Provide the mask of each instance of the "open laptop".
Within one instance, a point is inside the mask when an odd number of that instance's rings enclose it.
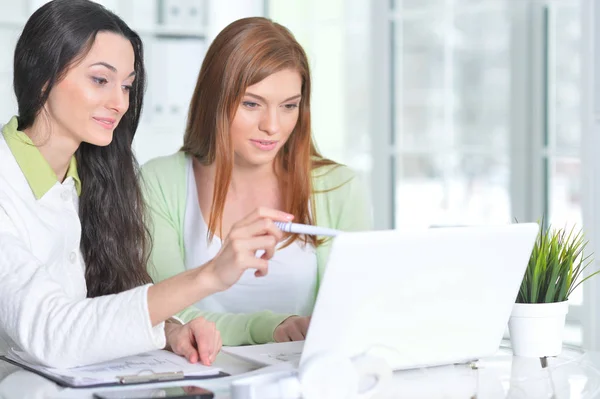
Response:
[[[224,347],[222,351],[249,361],[265,365],[299,360],[301,364],[313,355],[321,352],[335,351],[351,357],[366,352],[384,357],[395,370],[465,362],[491,355],[497,351],[520,286],[539,228],[534,222],[501,226],[437,228],[411,232],[398,230],[344,233],[335,238],[305,341],[236,347]]]

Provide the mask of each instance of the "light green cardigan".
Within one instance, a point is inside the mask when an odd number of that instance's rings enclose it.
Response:
[[[189,156],[180,151],[172,155],[151,160],[142,167],[142,179],[145,198],[150,212],[149,225],[152,238],[152,247],[148,271],[155,282],[161,281],[185,271],[184,223],[187,195],[187,164]],[[320,167],[313,172],[313,195],[311,199],[315,207],[315,224],[322,226],[347,231],[369,230],[372,226],[371,214],[368,204],[366,192],[352,171],[344,165]],[[214,322],[221,334],[224,345],[239,345],[272,342],[275,328],[290,315],[275,314],[269,311],[265,311],[249,314],[218,313],[202,311],[192,306],[179,313],[178,317],[187,322],[196,317],[201,316]],[[331,245],[330,240],[317,247],[317,291],[324,272]]]

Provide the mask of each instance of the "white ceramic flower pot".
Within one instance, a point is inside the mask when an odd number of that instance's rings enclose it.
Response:
[[[540,357],[555,356],[559,355],[562,349],[563,333],[566,315],[568,311],[568,301],[563,302],[538,304],[527,304],[515,303],[509,322],[509,331],[514,356],[533,357]]]

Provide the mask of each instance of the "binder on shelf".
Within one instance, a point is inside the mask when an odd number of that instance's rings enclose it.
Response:
[[[206,10],[206,2],[203,0],[161,0],[159,4],[159,14],[158,19],[159,23],[168,26],[179,26],[187,28],[191,28],[203,26],[205,22]]]
[[[206,45],[203,40],[191,39],[175,39],[157,38],[147,42],[148,87],[146,101],[147,107],[144,113],[144,123],[171,127],[164,134],[175,134],[178,138],[183,134],[189,106],[206,49]]]
[[[157,22],[157,13],[156,9],[157,7],[154,1],[144,0],[129,0],[125,1],[119,1],[119,14],[125,21],[131,27],[140,34],[147,33],[153,29]]]
[[[205,366],[200,364],[191,364],[184,358],[167,351],[159,350],[92,365],[67,369],[58,369],[41,366],[29,361],[24,353],[12,349],[8,354],[0,357],[0,359],[42,376],[64,387],[75,388],[110,387],[110,386],[143,384],[169,381],[217,378],[229,376],[218,368]]]
[[[191,27],[189,28],[198,27],[203,27],[206,22],[206,5],[204,0],[186,0],[185,4],[183,19],[184,26]]]

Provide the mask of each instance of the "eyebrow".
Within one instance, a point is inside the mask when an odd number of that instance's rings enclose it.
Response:
[[[262,101],[266,103],[267,102],[266,99],[261,96],[251,93],[248,92],[244,94],[247,96],[249,96],[255,98]],[[290,97],[284,100],[283,102],[285,102],[297,99],[301,97],[301,94],[297,94],[297,95]]]
[[[103,66],[115,73],[117,72],[117,69],[113,66],[105,62],[96,62],[98,63],[91,64],[90,67],[95,66]],[[135,70],[128,75],[128,77],[134,76],[135,74]]]

